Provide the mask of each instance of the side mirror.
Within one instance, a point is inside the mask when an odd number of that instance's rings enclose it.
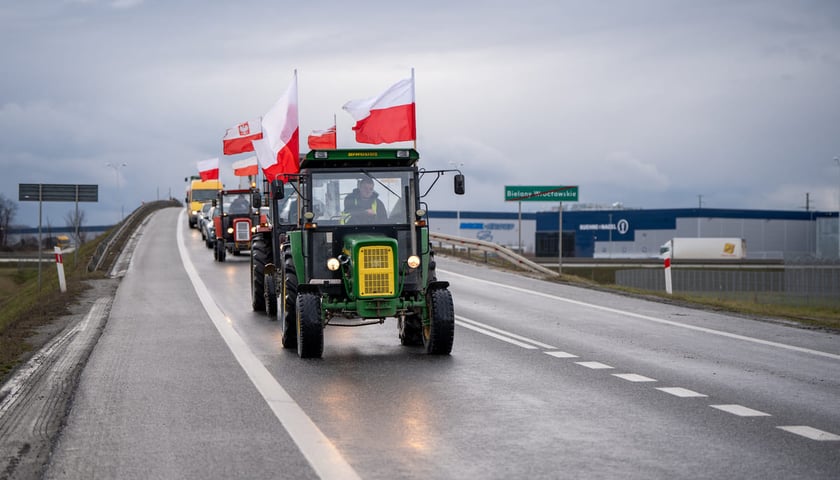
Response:
[[[217,199],[212,199],[211,205],[214,207],[216,207],[218,203]]]
[[[261,207],[261,196],[259,192],[260,191],[253,191],[252,193],[251,200],[251,204],[252,208],[257,208],[257,209]]]
[[[275,200],[279,200],[284,198],[284,183],[279,180],[273,180],[271,186],[272,184],[272,198]]]
[[[454,180],[454,190],[455,194],[459,195],[463,195],[465,192],[465,180],[464,175],[459,173],[455,175]]]

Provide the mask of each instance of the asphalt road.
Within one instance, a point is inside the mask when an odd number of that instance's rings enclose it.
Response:
[[[838,478],[840,466],[840,336],[551,283],[439,257],[438,277],[451,283],[457,319],[452,356],[426,356],[419,347],[400,347],[395,321],[359,328],[326,327],[324,359],[304,360],[281,348],[279,323],[250,310],[248,258],[228,255],[226,263],[217,263],[177,208],[156,212],[145,227],[115,299],[108,322],[82,374],[74,402],[48,468],[46,478],[464,478]]]

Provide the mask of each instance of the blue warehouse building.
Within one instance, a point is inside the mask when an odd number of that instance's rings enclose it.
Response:
[[[602,258],[653,258],[659,255],[660,246],[673,237],[734,237],[746,239],[748,259],[776,259],[810,257],[825,259],[838,259],[838,212],[691,208],[671,209],[564,210],[562,214],[563,232],[563,257]],[[514,212],[429,211],[431,231],[490,241],[538,257],[557,257],[559,212],[553,211],[518,214]]]

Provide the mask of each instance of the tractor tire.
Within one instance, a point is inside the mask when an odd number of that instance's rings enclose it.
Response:
[[[423,327],[423,342],[426,353],[436,355],[446,355],[450,354],[453,345],[455,320],[454,315],[454,307],[451,294],[447,288],[435,288],[427,293],[427,302],[429,314],[429,325]]]
[[[277,318],[277,294],[275,277],[272,273],[264,276],[265,293],[264,300],[264,309],[271,319],[274,320]]]
[[[283,261],[282,291],[279,299],[278,312],[278,319],[281,323],[282,335],[282,344],[285,349],[297,348],[296,313],[296,306],[298,282],[295,268],[292,262],[291,254],[288,250],[288,248],[284,248]]]
[[[225,242],[223,239],[217,239],[216,246],[216,259],[220,262],[225,262],[226,253]]]
[[[252,265],[251,276],[251,285],[252,307],[253,311],[266,311],[267,302],[265,284],[266,275],[265,274],[265,266],[273,261],[263,238],[259,237],[255,237],[252,242],[251,251],[251,261]]]
[[[214,241],[213,246],[213,257],[215,261],[219,261],[219,253],[218,245],[216,241]]]
[[[422,322],[420,316],[416,314],[408,314],[398,319],[399,338],[402,346],[419,346],[423,345]]]
[[[302,293],[297,296],[296,308],[297,312],[297,350],[299,358],[321,358],[323,354],[324,340],[324,330],[320,315],[320,296],[310,293]]]

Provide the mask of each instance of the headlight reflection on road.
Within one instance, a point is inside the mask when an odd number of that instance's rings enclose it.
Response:
[[[377,410],[375,405],[359,405],[359,391],[365,388],[364,382],[358,383],[350,378],[327,383],[321,391],[319,397],[324,404],[333,420],[345,424],[343,430],[349,432],[357,432],[361,435],[367,434],[380,437],[380,441],[398,445],[402,448],[417,453],[430,453],[436,442],[425,418],[431,408],[422,391],[410,391],[396,398],[382,399],[399,410],[399,420],[391,428],[381,429],[382,425],[371,421],[368,415],[371,409]]]

